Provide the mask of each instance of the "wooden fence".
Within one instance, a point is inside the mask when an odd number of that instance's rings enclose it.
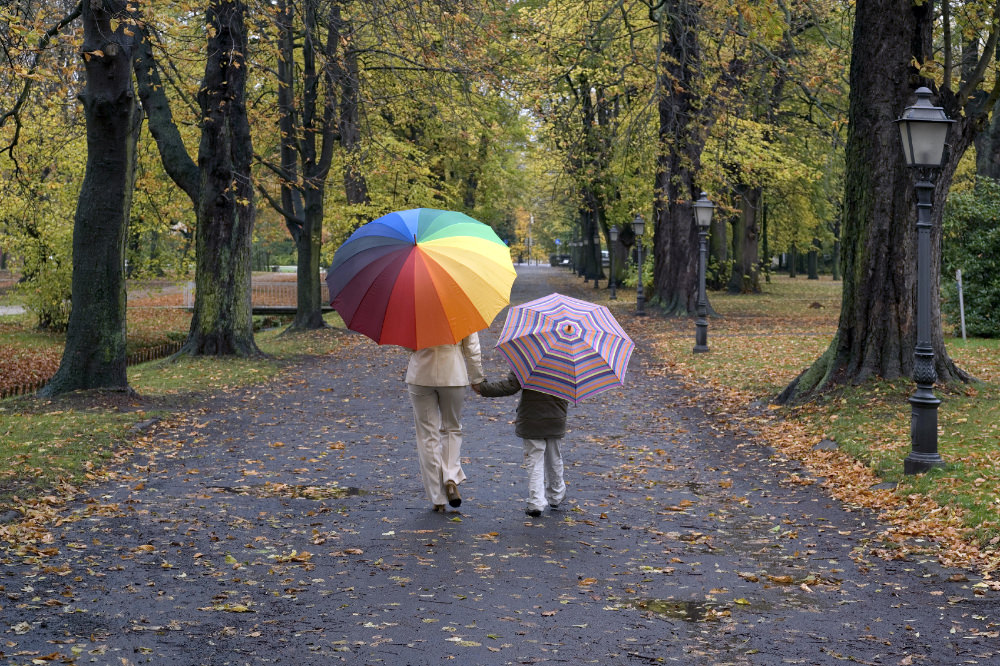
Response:
[[[290,309],[294,310],[297,306],[297,285],[294,281],[280,282],[259,282],[253,281],[251,287],[251,299],[252,307],[256,310],[264,310],[271,308]],[[195,284],[192,280],[183,285],[183,308],[190,309],[194,307],[195,293]],[[320,301],[323,306],[329,305],[329,292],[326,283],[322,280]]]
[[[165,357],[177,352],[182,346],[182,342],[174,342],[141,349],[127,356],[127,365],[131,366]],[[40,389],[49,381],[49,377],[32,382],[5,388],[0,388],[0,399],[17,396],[33,394]]]

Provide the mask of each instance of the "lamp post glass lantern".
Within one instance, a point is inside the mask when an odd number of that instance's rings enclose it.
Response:
[[[933,183],[921,177],[914,185],[917,196],[917,326],[913,378],[917,388],[909,399],[911,406],[911,450],[904,462],[904,474],[921,473],[945,464],[938,452],[937,411],[940,401],[933,393],[933,387],[937,379],[933,346],[931,340],[931,243]],[[937,170],[942,164],[949,125],[954,121],[948,119],[942,108],[933,106],[930,101],[931,91],[924,86],[916,90],[917,102],[906,109],[896,122],[899,126],[904,156],[908,166],[930,170]]]
[[[694,220],[698,229],[699,241],[698,295],[696,307],[696,343],[693,349],[693,353],[704,353],[709,351],[707,344],[707,298],[706,294],[707,238],[715,206],[707,197],[706,193],[702,192],[699,199],[692,204],[694,212]]]
[[[616,283],[614,266],[615,250],[617,244],[619,231],[617,225],[613,225],[609,230],[610,245],[608,250],[609,254],[609,278],[610,300],[616,300]]]
[[[645,316],[644,303],[642,241],[644,233],[645,223],[640,213],[636,215],[632,223],[635,236],[637,263],[637,307],[636,314],[639,316]]]

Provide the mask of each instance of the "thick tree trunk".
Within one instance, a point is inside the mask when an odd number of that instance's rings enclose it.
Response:
[[[245,104],[247,37],[245,23],[245,4],[239,0],[210,0],[205,19],[210,29],[204,82],[199,94],[203,123],[198,162],[202,184],[197,216],[196,249],[196,295],[191,330],[181,352],[196,355],[230,355],[249,356],[259,354],[253,336],[251,300],[251,236],[255,213],[254,198],[250,170],[252,146]]]
[[[695,186],[695,174],[700,170],[700,157],[707,136],[704,100],[698,98],[700,47],[697,39],[698,5],[687,0],[668,0],[661,19],[666,21],[666,37],[662,45],[662,60],[658,86],[659,90],[658,108],[659,113],[658,150],[653,217],[654,229],[654,298],[668,314],[690,315],[696,311],[698,291],[698,236],[690,203],[698,198],[700,189]]]
[[[733,241],[733,268],[728,287],[729,293],[747,294],[760,292],[759,267],[759,252],[758,241],[759,237],[758,214],[762,193],[760,188],[752,187],[740,187],[740,212],[738,221],[734,228]]]
[[[126,357],[126,295],[124,269],[124,248],[134,185],[139,117],[132,84],[133,39],[127,34],[128,17],[125,2],[83,2],[84,41],[82,48],[86,73],[86,85],[81,95],[86,119],[88,157],[74,221],[73,246],[72,303],[64,351],[59,369],[40,393],[48,397],[73,390],[99,388],[127,390]],[[121,22],[117,29],[112,29],[112,19]]]
[[[860,383],[874,376],[891,379],[909,375],[913,370],[916,332],[916,214],[914,181],[917,177],[904,164],[895,120],[914,99],[913,90],[924,83],[911,64],[929,58],[931,43],[932,5],[905,0],[871,0],[857,5],[850,77],[851,88],[846,163],[844,224],[842,264],[844,279],[841,312],[836,335],[826,353],[784,390],[779,400],[799,399],[836,384]],[[939,379],[945,382],[965,377],[949,358],[944,347],[938,297],[932,299],[932,340]],[[953,168],[949,165],[938,174],[932,257],[940,257],[940,212]],[[931,261],[931,285],[938,285],[939,262]],[[955,143],[961,130],[949,139]]]

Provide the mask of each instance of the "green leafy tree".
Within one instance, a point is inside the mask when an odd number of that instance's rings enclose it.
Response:
[[[966,334],[977,337],[1000,337],[1000,184],[990,179],[980,179],[973,191],[954,193],[949,196],[944,215],[943,262],[942,288],[943,294],[942,309],[957,334],[960,330],[961,316],[957,284],[954,278],[957,270],[961,270],[964,296]]]

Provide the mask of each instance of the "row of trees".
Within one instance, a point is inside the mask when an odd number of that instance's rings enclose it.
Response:
[[[908,373],[912,367],[914,272],[912,176],[903,165],[893,124],[920,84],[933,86],[956,125],[947,164],[936,180],[942,200],[967,149],[978,140],[979,172],[989,175],[1000,133],[987,129],[998,90],[987,74],[995,54],[998,4],[894,0],[850,3],[779,0],[757,3],[680,0],[557,0],[407,3],[390,0],[207,0],[196,2],[21,0],[3,5],[2,131],[5,180],[0,232],[35,284],[56,283],[72,269],[72,295],[64,363],[46,391],[128,386],[124,373],[124,253],[129,244],[194,243],[197,300],[185,354],[256,354],[250,322],[249,289],[251,236],[281,223],[294,240],[300,266],[296,328],[320,327],[319,267],[352,228],[388,210],[422,206],[464,209],[510,237],[527,210],[538,238],[591,239],[617,223],[627,244],[635,214],[647,217],[653,260],[652,299],[667,312],[686,315],[695,311],[697,237],[689,204],[705,189],[720,206],[713,233],[715,255],[732,265],[730,290],[757,290],[763,238],[772,253],[824,241],[843,248],[844,301],[838,335],[824,356],[787,391],[799,398],[833,383]],[[942,379],[964,378],[944,351],[939,312],[934,313],[934,344]],[[590,274],[601,273],[599,255],[584,252]],[[55,318],[66,299],[56,293],[48,300]],[[72,234],[64,222],[75,209]]]

